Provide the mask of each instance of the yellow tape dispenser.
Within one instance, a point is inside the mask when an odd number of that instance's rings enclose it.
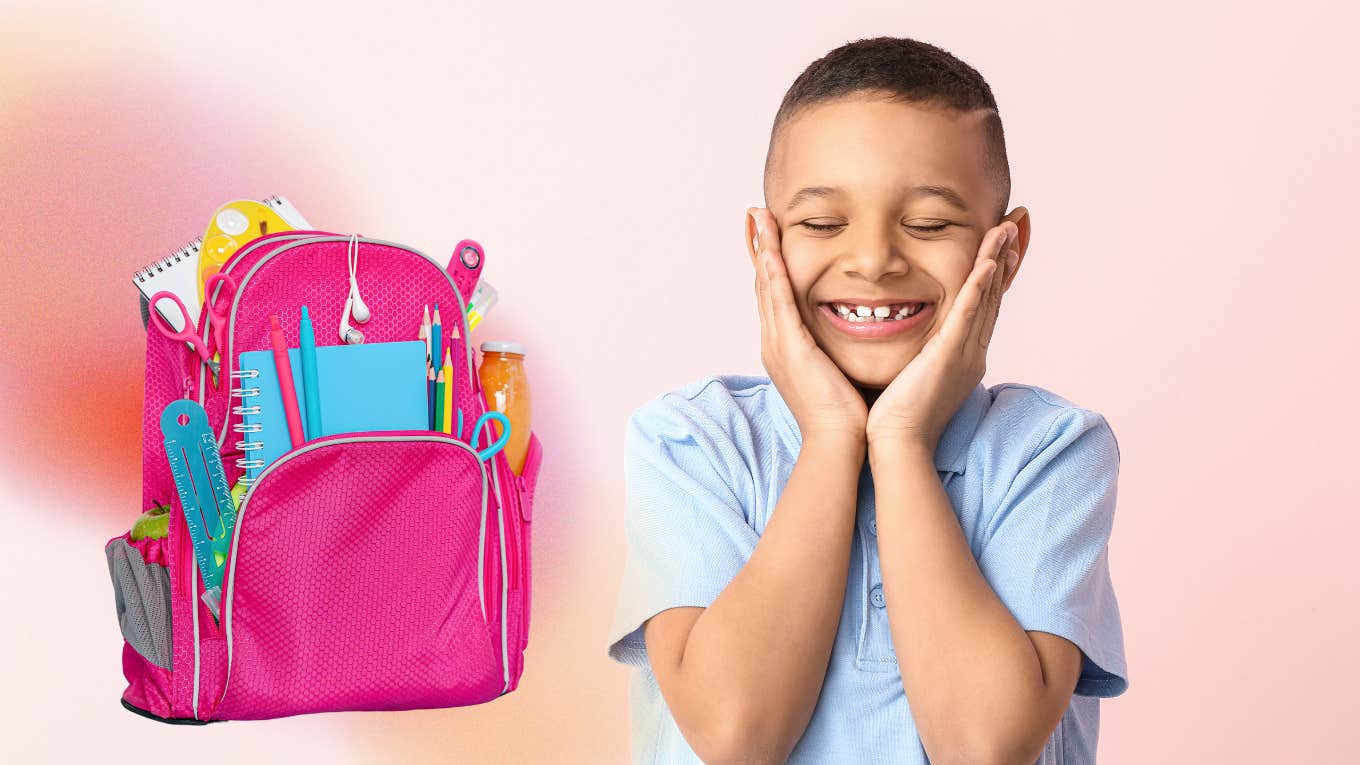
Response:
[[[216,211],[203,237],[198,269],[198,292],[200,304],[204,303],[204,285],[207,279],[218,272],[227,259],[242,246],[255,238],[277,232],[295,229],[268,204],[252,200],[236,200],[225,204]]]

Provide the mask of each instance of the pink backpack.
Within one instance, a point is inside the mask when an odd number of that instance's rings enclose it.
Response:
[[[159,502],[171,506],[168,536],[157,539],[117,536],[105,546],[123,636],[124,706],[133,712],[172,723],[271,718],[311,712],[435,708],[483,703],[515,689],[522,674],[530,611],[530,521],[542,447],[533,433],[522,475],[512,473],[503,450],[483,461],[476,452],[496,439],[490,427],[474,439],[472,425],[486,410],[464,310],[486,260],[475,242],[460,243],[448,270],[411,247],[361,237],[364,299],[373,315],[361,328],[368,342],[415,340],[423,305],[441,303],[446,336],[454,322],[455,403],[465,414],[463,432],[387,431],[331,435],[309,441],[271,463],[241,500],[222,583],[220,624],[200,599],[203,586],[163,444],[160,419],[166,405],[183,396],[202,403],[222,451],[229,485],[239,478],[241,400],[233,397],[230,367],[242,352],[270,349],[269,316],[283,306],[309,305],[320,345],[339,342],[327,329],[338,326],[349,287],[348,236],[292,231],[253,239],[222,267],[239,283],[221,353],[222,377],[215,389],[207,383],[205,367],[187,346],[152,329],[147,333],[143,444],[143,510]],[[458,257],[469,244],[479,257]]]

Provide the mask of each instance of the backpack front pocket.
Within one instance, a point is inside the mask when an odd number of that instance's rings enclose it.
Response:
[[[417,431],[335,436],[305,444],[265,469],[241,504],[224,582],[223,623],[227,648],[225,686],[212,719],[258,719],[322,711],[433,708],[480,703],[499,695],[505,687],[496,625],[502,607],[488,599],[488,592],[499,592],[500,569],[485,554],[496,523],[489,523],[489,472],[470,446],[451,437]]]

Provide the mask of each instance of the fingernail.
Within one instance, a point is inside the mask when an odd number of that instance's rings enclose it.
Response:
[[[1008,253],[1007,262],[1007,270],[1012,271],[1018,262],[1018,254],[1012,251],[1013,252]]]
[[[763,236],[764,232],[762,216],[758,215],[760,211],[758,207],[751,215],[755,225],[758,236]]]

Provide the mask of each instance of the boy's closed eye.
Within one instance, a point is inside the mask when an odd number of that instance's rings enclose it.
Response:
[[[936,220],[914,222],[910,224],[903,224],[904,228],[916,234],[927,235],[937,234],[956,224],[948,221]],[[806,220],[796,224],[811,232],[818,234],[829,234],[833,235],[844,229],[848,224],[837,222],[830,222],[823,220]]]

